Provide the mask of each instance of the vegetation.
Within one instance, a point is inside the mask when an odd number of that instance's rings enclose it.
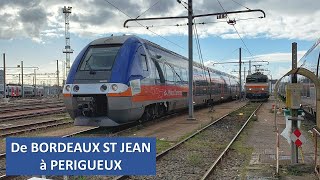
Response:
[[[156,139],[158,140],[156,140],[156,145],[157,153],[160,153],[171,147],[174,143],[172,142],[167,141],[163,140]]]
[[[231,149],[235,150],[237,153],[243,155],[244,157],[248,157],[245,160],[245,161],[240,170],[241,178],[241,179],[245,179],[246,175],[247,175],[247,171],[246,167],[248,166],[250,161],[251,155],[253,152],[253,147],[248,147],[243,145],[245,145],[245,142],[248,137],[248,133],[247,131],[243,131],[235,142],[232,144]],[[249,121],[249,122],[246,127],[246,129],[249,129],[253,126],[252,121]],[[256,117],[255,117],[256,119],[258,118]]]
[[[190,165],[195,166],[199,165],[202,161],[202,157],[201,157],[202,155],[197,152],[194,153],[193,151],[192,153],[188,155],[187,160],[187,161]]]

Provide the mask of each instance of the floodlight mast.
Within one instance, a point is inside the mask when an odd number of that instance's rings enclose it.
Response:
[[[188,20],[188,46],[189,52],[188,50],[189,60],[189,65],[188,63],[189,71],[189,80],[188,82],[189,86],[188,99],[189,115],[187,119],[190,120],[195,120],[194,116],[193,95],[193,47],[192,43],[193,37],[192,32],[193,28],[193,24],[192,22],[194,18],[212,16],[216,16],[227,17],[228,14],[236,14],[254,12],[260,12],[264,15],[259,17],[260,18],[265,18],[266,16],[264,11],[260,9],[249,10],[235,11],[229,11],[217,13],[193,15],[192,2],[192,0],[188,0],[188,16],[184,16],[166,17],[143,18],[129,19],[127,19],[124,23],[124,27],[128,28],[127,23],[133,21],[146,21],[155,20],[176,19],[183,19],[187,18]]]
[[[70,54],[74,53],[73,52],[73,49],[71,49],[70,40],[70,31],[69,33],[70,26],[69,28],[70,24],[69,21],[72,8],[73,7],[67,7],[65,5],[63,9],[62,9],[65,16],[65,40],[66,46],[65,44],[65,49],[63,49],[63,53],[67,54],[66,55],[66,70],[67,71],[63,70],[63,77],[64,79],[64,74],[68,75],[70,68]],[[59,87],[59,84],[58,85]]]

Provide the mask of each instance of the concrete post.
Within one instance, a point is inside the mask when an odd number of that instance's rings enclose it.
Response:
[[[188,120],[195,120],[194,115],[193,96],[193,19],[192,0],[188,0],[188,35],[189,57],[188,55],[189,61],[188,67],[189,73],[189,94],[188,98],[189,102],[189,115]]]
[[[298,163],[298,147],[293,143],[295,142],[291,141],[291,163]],[[292,69],[296,69],[297,67],[297,43],[293,42],[295,43],[292,43]],[[298,128],[298,121],[294,120],[291,121],[292,125],[291,132],[290,134],[296,129]],[[294,117],[298,117],[298,110],[296,109],[291,109],[291,115],[294,119]],[[293,83],[297,83],[297,74],[292,74],[291,77],[291,82]]]

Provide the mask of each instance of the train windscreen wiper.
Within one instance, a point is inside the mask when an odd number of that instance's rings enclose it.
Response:
[[[88,67],[90,72],[88,73],[92,74],[96,74],[96,73],[92,68],[90,64],[88,63],[92,56],[91,54],[89,58],[88,59],[87,61],[86,59],[86,61],[84,69],[86,69],[86,67]]]

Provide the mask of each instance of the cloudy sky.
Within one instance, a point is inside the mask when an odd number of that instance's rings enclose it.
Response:
[[[61,53],[65,45],[64,36],[64,16],[62,12],[63,6],[72,6],[72,11],[70,19],[71,46],[75,53],[71,57],[71,62],[85,45],[97,38],[111,35],[134,34],[147,39],[185,56],[188,54],[188,44],[186,20],[175,20],[140,22],[146,26],[154,26],[147,29],[134,22],[128,24],[129,28],[124,28],[123,23],[127,18],[146,17],[171,16],[187,15],[184,1],[181,5],[175,0],[49,0],[45,1],[35,0],[0,0],[0,53],[6,53],[7,66],[15,66],[23,60],[25,66],[39,66],[39,73],[55,73],[55,60],[65,61],[65,54]],[[291,42],[298,42],[298,58],[302,56],[314,43],[320,36],[320,21],[315,17],[320,17],[320,0],[220,0],[221,6],[217,0],[198,0],[193,2],[194,14],[213,13],[228,11],[252,9],[261,9],[265,11],[267,17],[260,20],[261,13],[251,13],[231,15],[228,18],[237,20],[235,26],[229,25],[223,20],[219,20],[215,17],[197,18],[195,23],[206,23],[197,25],[197,29],[200,39],[201,50],[205,64],[210,65],[214,62],[221,62],[238,61],[238,49],[242,47],[242,55],[244,60],[263,61],[269,61],[269,63],[252,63],[256,65],[262,64],[263,68],[275,78],[279,77],[291,68]],[[238,67],[234,64],[225,64],[221,65],[215,64],[214,68],[237,75]],[[200,60],[194,45],[194,60]],[[16,69],[8,69],[9,74],[18,73]],[[237,30],[245,43],[245,45],[240,39]],[[173,26],[179,23],[183,26]],[[51,83],[47,80],[41,80],[47,83]],[[247,71],[248,65],[244,65]],[[9,79],[9,83],[15,81]],[[16,78],[8,76],[12,79]]]

